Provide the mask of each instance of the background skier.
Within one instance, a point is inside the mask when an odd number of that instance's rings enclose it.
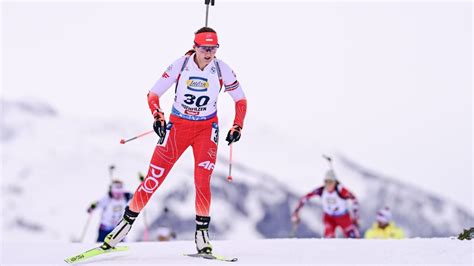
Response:
[[[354,238],[359,238],[360,236],[359,231],[357,227],[359,215],[358,210],[358,202],[354,195],[337,180],[333,170],[328,170],[325,175],[324,181],[325,185],[317,188],[311,192],[300,198],[297,206],[292,215],[292,222],[297,225],[300,221],[299,212],[306,202],[315,196],[321,197],[322,205],[324,213],[323,219],[324,225],[324,238],[335,238],[335,231],[337,227],[341,228],[345,237]],[[348,201],[352,200],[352,218],[349,212]]]
[[[101,216],[99,228],[98,233],[97,242],[102,242],[107,234],[109,234],[122,218],[123,212],[129,201],[132,197],[132,193],[124,191],[123,182],[119,180],[113,180],[109,187],[109,190],[106,196],[99,200],[92,203],[87,210],[88,213],[92,213],[95,209],[101,209]]]

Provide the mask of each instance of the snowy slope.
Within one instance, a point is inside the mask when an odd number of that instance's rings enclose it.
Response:
[[[138,185],[137,171],[146,171],[156,137],[149,136],[125,145],[118,145],[119,138],[133,135],[150,127],[148,120],[135,122],[123,119],[114,121],[99,118],[100,114],[93,118],[85,117],[63,117],[46,103],[31,101],[2,101],[3,112],[1,124],[2,158],[2,212],[2,230],[6,240],[44,241],[55,240],[67,241],[78,237],[88,219],[85,211],[89,203],[105,195],[108,184],[107,167],[111,162],[117,165],[116,176],[123,179],[131,191]],[[296,151],[311,157],[314,152],[297,141],[290,145],[286,145],[281,135],[260,134],[258,125],[246,131],[246,137],[236,147],[233,184],[226,182],[227,170],[227,149],[221,138],[219,159],[212,182],[213,198],[212,238],[217,239],[238,239],[288,237],[291,233],[290,214],[299,196],[320,184],[322,178],[314,177],[314,187],[302,186],[300,180],[291,176],[274,174],[287,171],[288,164],[264,163],[264,151],[245,152],[245,162],[242,158],[243,147],[259,142],[266,144],[280,142],[282,147],[274,151],[286,154],[288,163],[296,161],[288,155]],[[389,178],[375,174],[342,157],[336,163],[337,173],[361,200],[362,230],[369,227],[374,218],[376,209],[386,204],[392,208],[396,221],[412,236],[449,236],[474,223],[473,215],[456,205],[440,197]],[[189,150],[178,163],[146,209],[146,220],[153,230],[159,225],[172,225],[178,234],[178,239],[190,239],[193,235],[194,195],[191,159]],[[319,237],[322,231],[321,211],[316,200],[302,211],[302,223],[295,234],[299,237]],[[131,240],[141,240],[145,215],[141,215],[130,235]],[[99,214],[95,214],[84,241],[90,242],[94,241]],[[322,173],[325,169],[315,164],[315,172]],[[165,206],[171,210],[166,216],[161,214]]]
[[[81,265],[220,265],[260,265],[264,264],[291,265],[317,265],[340,264],[353,265],[370,264],[374,265],[389,264],[396,264],[411,265],[415,264],[434,265],[472,265],[473,248],[472,242],[447,239],[378,240],[333,240],[311,239],[300,240],[280,239],[271,240],[223,241],[214,241],[215,252],[230,257],[238,257],[239,261],[234,264],[226,262],[219,262],[181,256],[185,253],[192,253],[194,248],[192,241],[184,241],[153,243],[126,243],[132,248],[128,251],[123,253],[109,254],[105,256],[95,258]],[[5,255],[1,261],[3,266],[12,265],[65,265],[63,259],[94,246],[87,244],[43,243],[34,244],[27,243],[8,243],[4,245]],[[24,251],[26,247],[29,251],[26,255]]]

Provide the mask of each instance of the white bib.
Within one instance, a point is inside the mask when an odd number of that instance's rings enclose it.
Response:
[[[325,189],[324,188],[321,198],[324,212],[332,216],[337,216],[345,214],[348,210],[348,208],[346,200],[340,197],[336,191],[330,192],[329,192]]]
[[[188,61],[179,78],[174,102],[172,110],[172,114],[185,119],[192,120],[207,120],[213,118],[217,113],[217,101],[221,86],[219,79],[218,70],[215,60],[210,63],[201,71],[194,61],[194,56],[191,56]]]
[[[114,199],[107,196],[100,201],[99,205],[102,209],[101,224],[108,228],[114,228],[120,221],[123,216],[124,210],[127,205],[127,200],[124,198],[118,199]]]

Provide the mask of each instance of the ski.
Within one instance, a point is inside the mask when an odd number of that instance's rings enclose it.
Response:
[[[94,248],[86,251],[75,256],[70,257],[65,259],[66,263],[70,264],[83,261],[84,260],[103,254],[115,252],[127,251],[130,248],[127,246],[120,246],[115,248],[105,249],[105,250],[100,247]]]
[[[222,256],[213,254],[199,253],[196,253],[192,254],[184,254],[184,256],[194,257],[198,258],[202,258],[212,260],[224,261],[229,262],[235,262],[239,259],[237,258],[229,258]]]

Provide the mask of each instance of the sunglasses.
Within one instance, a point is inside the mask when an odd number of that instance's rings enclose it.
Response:
[[[215,52],[219,46],[220,45],[214,46],[200,46],[196,45],[197,50],[198,49],[202,52]]]

